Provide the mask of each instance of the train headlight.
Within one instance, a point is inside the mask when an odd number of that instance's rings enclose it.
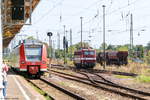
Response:
[[[46,61],[42,61],[42,64],[46,64]]]

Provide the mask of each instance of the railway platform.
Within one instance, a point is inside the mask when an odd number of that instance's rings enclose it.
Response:
[[[18,75],[16,75],[12,73],[8,73],[7,80],[8,78],[7,89],[7,93],[6,100],[45,100],[44,97],[37,92],[24,78]]]

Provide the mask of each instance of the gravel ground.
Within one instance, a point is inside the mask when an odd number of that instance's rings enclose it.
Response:
[[[88,100],[129,100],[129,98],[127,98],[117,95],[113,93],[110,93],[106,91],[98,89],[88,85],[81,83],[80,83],[73,81],[68,80],[54,75],[50,75],[52,76],[50,79],[50,80],[55,82],[72,91],[81,95],[82,96],[86,97]],[[67,72],[65,71],[66,73],[70,73],[67,71]]]
[[[33,80],[31,81],[37,84],[35,85],[38,85],[41,89],[42,87],[43,91],[45,91],[51,95],[51,97],[55,98],[57,100],[75,100],[75,99],[69,96],[54,88],[48,85],[41,81],[37,80]]]
[[[101,75],[107,79],[113,82],[121,85],[124,86],[135,89],[141,90],[147,92],[149,92],[150,94],[150,84],[148,83],[142,83],[137,81],[133,78],[116,78],[118,77],[114,75],[100,74]]]
[[[135,78],[125,77],[127,78],[120,78],[115,75],[111,74],[104,74],[100,73],[100,75],[101,75],[105,78],[113,82],[121,85],[124,86],[135,89],[141,90],[147,92],[149,92],[150,94],[150,84],[148,83],[144,83],[136,81]],[[58,70],[69,74],[75,75],[79,75],[77,74],[76,73],[69,70]],[[79,76],[81,76],[80,74]],[[83,77],[85,77],[84,75]]]

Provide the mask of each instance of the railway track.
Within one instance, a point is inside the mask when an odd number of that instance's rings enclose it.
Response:
[[[41,90],[46,92],[46,96],[47,95],[53,99],[51,100],[55,100],[56,99],[57,100],[58,98],[57,97],[59,96],[61,95],[61,98],[62,98],[66,99],[64,98],[71,100],[87,100],[85,98],[68,90],[53,82],[46,78],[42,78],[35,80],[27,79],[27,81],[31,83],[36,87],[40,89],[41,89]],[[49,87],[47,86],[50,86],[56,89],[57,89],[57,91],[53,89],[53,91],[57,92],[58,92],[59,89],[59,93],[58,94],[55,93],[55,96],[52,96],[51,97],[52,91],[50,90],[49,89],[49,88],[52,89]],[[60,91],[61,93],[60,95]],[[57,95],[57,96],[56,98],[56,96]]]
[[[32,85],[40,90],[44,91],[44,95],[43,93],[44,96],[48,96],[51,100],[56,100],[47,92],[45,92],[44,89],[41,88],[41,86],[38,86],[39,84],[37,84],[37,81],[39,82],[40,83],[40,80],[38,80],[37,79],[35,83],[35,81],[30,79],[26,79],[28,82],[32,84]],[[43,85],[44,87],[44,84]]]
[[[111,74],[119,75],[128,76],[135,77],[139,75],[134,73],[130,73],[115,71],[104,70],[96,69],[78,69],[74,67],[68,66],[64,67],[63,65],[51,64],[53,69],[54,68],[65,70],[68,70],[79,71],[93,73],[98,73]]]
[[[106,91],[112,92],[113,93],[118,94],[122,96],[134,99],[141,100],[146,100],[150,99],[150,93],[141,91],[140,90],[132,89],[127,87],[121,86],[110,81],[106,79],[99,75],[95,74],[95,75],[90,73],[80,72],[79,73],[85,76],[86,76],[86,78],[84,77],[74,75],[68,74],[65,73],[52,70],[49,70],[54,74],[67,79],[79,82],[90,85],[94,87],[102,89]],[[99,78],[99,79],[96,78],[100,77]]]
[[[54,82],[49,79],[51,78],[46,78],[42,77],[38,79],[30,79],[20,73],[13,69],[11,71],[16,74],[23,76],[24,76],[25,79],[34,86],[40,90],[44,91],[44,94],[42,95],[47,96],[52,100],[58,100],[62,99],[61,100],[65,99],[70,100],[87,100],[87,99],[83,97],[78,94],[74,93],[73,92],[66,89]],[[55,92],[53,95],[52,93],[55,91]],[[60,97],[62,98],[59,98]]]

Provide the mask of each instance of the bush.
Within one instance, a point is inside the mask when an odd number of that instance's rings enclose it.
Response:
[[[149,76],[141,75],[137,77],[136,80],[141,82],[148,83],[150,82],[150,77]]]

